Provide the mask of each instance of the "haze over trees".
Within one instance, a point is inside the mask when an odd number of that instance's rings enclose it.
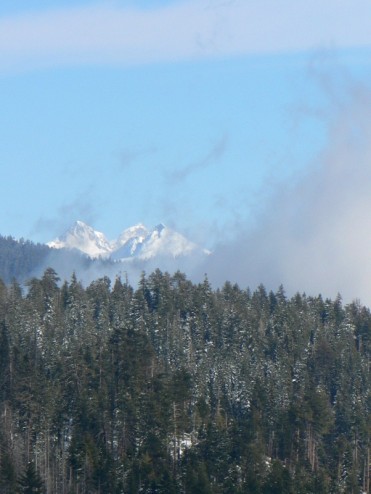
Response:
[[[68,278],[73,270],[78,270],[86,273],[94,264],[96,271],[107,272],[112,265],[109,261],[98,260],[94,260],[76,250],[72,250],[62,249],[58,250],[50,248],[46,244],[34,243],[31,241],[23,239],[17,240],[10,236],[5,237],[0,235],[0,277],[4,283],[8,284],[15,280],[21,283],[34,276],[41,276],[47,267],[51,266],[59,272],[64,272],[68,269]]]
[[[281,286],[276,292],[267,292],[263,285],[252,292],[226,282],[221,289],[213,289],[206,278],[197,285],[179,271],[172,275],[158,270],[147,276],[143,274],[136,289],[120,278],[113,281],[106,277],[97,279],[85,288],[73,274],[69,282],[60,283],[56,272],[49,267],[41,278],[30,279],[24,292],[17,282],[0,286],[0,492],[7,494],[18,492],[41,492],[51,494],[164,493],[205,494],[210,493],[309,494],[370,492],[371,322],[370,311],[356,302],[344,306],[340,296],[332,300],[298,294],[289,299]]]

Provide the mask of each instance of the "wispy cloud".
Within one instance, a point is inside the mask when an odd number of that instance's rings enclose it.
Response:
[[[189,176],[198,171],[208,167],[213,164],[219,161],[225,153],[228,141],[228,136],[225,134],[216,142],[210,150],[204,157],[197,161],[191,163],[182,168],[173,171],[168,174],[168,178],[171,183],[176,183],[181,182]]]
[[[130,167],[138,160],[144,157],[154,155],[157,151],[157,147],[153,146],[143,148],[139,149],[126,149],[121,152],[120,157],[120,169],[126,169]]]
[[[341,0],[311,1],[267,0],[256,2],[241,0],[226,2],[199,0],[188,0],[150,9],[144,9],[121,7],[117,4],[101,2],[94,5],[13,15],[0,18],[0,70],[19,70],[77,64],[113,64],[126,65],[220,57],[248,54],[258,54],[301,51],[321,47],[353,48],[352,47],[371,47],[371,33],[368,25],[371,15],[371,3],[367,0]]]

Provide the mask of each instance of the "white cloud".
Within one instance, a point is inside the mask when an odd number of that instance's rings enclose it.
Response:
[[[328,142],[320,156],[294,186],[286,183],[278,186],[273,196],[257,219],[257,227],[252,231],[239,224],[234,241],[218,247],[207,269],[212,281],[221,282],[228,279],[253,287],[262,282],[270,289],[277,289],[282,282],[290,294],[303,291],[312,295],[322,294],[334,298],[339,291],[347,302],[359,297],[363,303],[371,304],[371,126],[370,112],[371,104],[371,89],[354,84],[351,88],[347,87],[341,103],[334,106],[328,125]]]
[[[103,3],[95,5],[14,15],[0,18],[0,66],[1,70],[43,67],[64,64],[121,64],[126,65],[249,54],[258,54],[299,51],[322,47],[350,48],[355,47],[371,47],[371,34],[369,22],[371,18],[371,3],[367,0],[329,0],[324,1],[284,0],[239,0],[228,2],[189,0],[151,9],[124,8],[115,3]]]

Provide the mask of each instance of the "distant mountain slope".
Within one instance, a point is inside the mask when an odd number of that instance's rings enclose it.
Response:
[[[29,241],[23,240],[16,240],[9,236],[6,237],[0,236],[0,277],[5,283],[9,283],[14,279],[22,281],[30,277],[31,273],[43,266],[51,250],[48,246],[41,244],[35,244]]]
[[[0,279],[7,284],[11,283],[14,279],[21,283],[35,276],[40,276],[47,267],[52,267],[60,274],[69,278],[74,271],[81,273],[85,272],[95,265],[98,271],[103,265],[107,269],[107,262],[102,262],[94,261],[77,250],[58,249],[53,249],[44,244],[34,243],[28,240],[21,239],[17,240],[9,236],[5,237],[0,235]]]

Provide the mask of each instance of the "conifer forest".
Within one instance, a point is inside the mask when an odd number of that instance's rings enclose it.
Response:
[[[56,272],[49,267],[40,278],[31,278],[24,287],[16,282],[0,284],[0,492],[4,494],[25,493],[62,494],[307,494],[357,494],[370,492],[371,402],[371,313],[357,301],[344,305],[340,296],[333,300],[299,294],[289,298],[282,287],[270,293],[262,285],[252,291],[227,282],[220,288],[212,288],[206,276],[202,283],[191,282],[181,271],[172,275],[158,270],[148,275],[144,273],[135,289],[127,280],[103,277],[84,287],[74,274],[68,282],[61,283]]]

